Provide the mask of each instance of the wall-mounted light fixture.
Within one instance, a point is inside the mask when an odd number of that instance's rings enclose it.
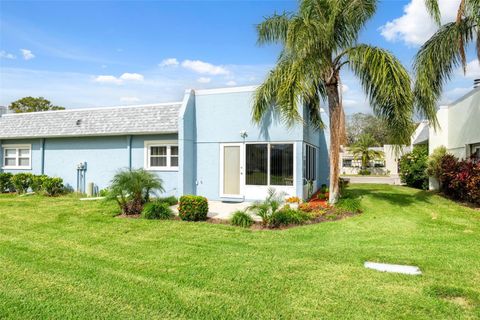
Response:
[[[244,139],[249,136],[248,135],[248,134],[246,130],[242,130],[241,132],[240,130],[240,136]]]

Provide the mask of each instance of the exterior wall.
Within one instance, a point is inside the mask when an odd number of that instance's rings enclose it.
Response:
[[[277,115],[272,113],[268,114],[259,125],[252,123],[251,116],[251,111],[253,100],[253,90],[248,91],[224,93],[206,93],[198,92],[195,97],[196,154],[197,158],[196,173],[196,193],[205,196],[210,199],[220,199],[220,181],[221,177],[220,156],[222,143],[239,143],[243,145],[250,142],[285,142],[294,143],[294,187],[275,187],[275,189],[284,191],[291,195],[303,197],[304,193],[303,169],[305,133],[303,125],[296,125],[291,128],[286,128]],[[307,141],[318,148],[317,160],[327,157],[325,138],[323,132],[309,132]],[[252,187],[248,186],[242,190],[246,200],[261,199],[265,197],[268,187]],[[329,171],[320,167],[320,160],[318,170],[320,177],[325,180],[325,173]],[[242,137],[240,132],[245,132],[246,136]],[[245,179],[243,174],[240,179]],[[320,182],[320,178],[318,184],[327,182]]]
[[[11,139],[7,140],[0,140],[0,167],[0,172],[8,172],[13,174],[23,172],[30,172],[36,174],[42,174],[42,160],[41,153],[42,143],[42,139],[18,139],[14,140]],[[3,150],[2,145],[18,145],[21,144],[31,144],[31,170],[19,169],[4,169],[6,170],[1,169],[3,165]]]
[[[179,167],[178,186],[179,194],[196,194],[196,165],[197,161],[196,146],[196,133],[195,100],[194,90],[187,90],[180,110],[179,119],[179,131],[178,135],[179,141],[179,154],[182,155],[179,160]]]
[[[131,162],[129,159],[129,150],[130,138],[126,136],[98,137],[52,138],[44,138],[44,163],[42,172],[42,139],[14,140],[3,140],[1,144],[32,144],[32,170],[4,170],[11,173],[26,172],[61,177],[66,185],[76,189],[77,185],[77,165],[82,162],[86,162],[87,166],[85,178],[87,184],[92,182],[101,189],[108,187],[113,176],[117,170],[129,167],[130,162],[133,168],[143,168],[145,163],[144,150],[144,142],[150,140],[177,140],[177,135],[148,135],[144,136],[132,136],[131,141]],[[158,170],[156,173],[164,182],[165,194],[177,196],[178,172],[174,171],[163,172]],[[3,153],[1,153],[2,160],[3,164]]]

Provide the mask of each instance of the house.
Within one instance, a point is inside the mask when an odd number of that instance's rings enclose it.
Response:
[[[25,172],[62,177],[65,183],[74,189],[83,192],[89,183],[93,183],[100,189],[107,188],[115,172],[123,168],[144,168],[155,173],[164,181],[165,195],[199,194],[213,200],[236,201],[263,199],[271,186],[290,195],[304,198],[310,190],[307,181],[313,181],[314,190],[328,181],[329,167],[327,143],[328,137],[323,130],[315,130],[309,125],[306,110],[301,110],[306,124],[299,124],[287,129],[274,112],[265,117],[259,126],[251,122],[251,109],[255,87],[239,87],[234,88],[202,90],[187,90],[182,102],[134,106],[68,110],[18,114],[4,114],[0,116],[1,171],[14,173]]]
[[[440,106],[437,112],[437,117],[439,124],[439,128],[435,129],[426,121],[421,122],[412,136],[411,140],[412,146],[419,145],[428,145],[429,155],[437,148],[441,146],[445,146],[448,152],[460,159],[466,159],[473,156],[480,159],[480,81],[476,80],[474,88],[469,92],[454,102],[448,105]],[[431,178],[430,185],[431,190],[438,187],[435,181]]]
[[[398,176],[398,161],[402,155],[410,151],[410,147],[403,147],[399,150],[392,145],[385,145],[382,147],[371,147],[369,149],[383,152],[383,157],[371,160],[368,169],[372,174],[379,175],[383,175]],[[349,151],[348,147],[342,147],[340,155],[340,162],[339,162],[341,174],[346,175],[358,174],[361,169],[361,159],[356,159],[354,155]]]

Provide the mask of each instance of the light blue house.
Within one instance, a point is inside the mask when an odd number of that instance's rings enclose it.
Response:
[[[143,168],[155,172],[164,181],[165,195],[199,194],[213,200],[238,201],[264,198],[269,187],[284,191],[291,195],[307,197],[308,181],[313,181],[314,190],[327,181],[329,172],[327,143],[328,138],[323,131],[317,131],[308,125],[308,118],[304,117],[306,125],[299,124],[287,129],[274,114],[267,116],[260,126],[251,122],[251,112],[254,87],[237,87],[237,88],[202,90],[187,90],[183,102],[136,106],[55,111],[19,114],[4,114],[0,116],[0,139],[1,171],[14,173],[27,172],[60,177],[74,189],[83,191],[87,183],[93,183],[101,189],[107,187],[116,171],[123,168]]]

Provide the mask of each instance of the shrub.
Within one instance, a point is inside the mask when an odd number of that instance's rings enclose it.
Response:
[[[171,219],[173,216],[173,212],[172,210],[166,202],[161,202],[157,200],[153,202],[147,203],[143,209],[142,213],[142,217],[146,219]]]
[[[270,226],[275,228],[294,224],[297,225],[302,224],[309,220],[310,216],[306,213],[301,211],[288,208],[283,208],[275,212],[271,215],[270,222]]]
[[[192,195],[186,195],[181,197],[180,197],[178,210],[179,212],[179,216],[182,220],[189,221],[203,221],[207,219],[208,209],[208,201],[205,197]]]
[[[135,170],[122,170],[117,172],[113,178],[109,189],[108,198],[116,201],[124,214],[128,215],[141,213],[143,209],[143,205],[149,201],[150,192],[158,191],[164,191],[163,187],[163,183],[161,179],[153,173],[142,169],[137,169]]]
[[[442,170],[441,163],[443,158],[447,153],[447,149],[443,146],[436,148],[428,158],[427,165],[427,171],[426,171],[428,175],[435,178],[439,181],[440,181],[440,176],[442,172]]]
[[[99,190],[98,195],[98,196],[103,197],[108,197],[110,190],[107,188]]]
[[[32,180],[33,176],[31,173],[19,173],[12,176],[11,181],[16,191],[20,194],[27,193],[30,188],[32,184]]]
[[[0,193],[11,192],[15,191],[14,187],[12,183],[11,179],[13,175],[10,173],[0,173]]]
[[[171,196],[167,197],[161,197],[156,199],[156,201],[164,203],[166,203],[170,206],[174,206],[174,205],[178,204],[178,199],[174,196]]]
[[[32,178],[31,184],[30,186],[33,192],[39,193],[39,192],[43,191],[43,185],[46,179],[48,179],[48,176],[44,175],[33,175]]]
[[[335,207],[352,213],[357,213],[361,212],[361,206],[360,199],[356,198],[352,198],[347,197],[343,198],[340,198],[336,204],[335,203]]]
[[[402,182],[406,184],[407,186],[424,190],[428,189],[428,176],[426,171],[427,167],[428,149],[424,146],[415,146],[412,152],[406,154],[401,157],[399,162],[400,168],[399,174]]]
[[[42,190],[44,191],[46,195],[51,196],[57,196],[64,193],[65,191],[65,187],[63,183],[63,179],[56,177],[45,177],[43,180],[42,186]]]
[[[258,216],[262,219],[262,223],[265,227],[269,224],[271,216],[279,209],[283,202],[283,198],[286,193],[277,193],[274,188],[268,188],[268,194],[265,200],[261,201],[254,202],[252,205],[247,208],[247,210],[252,211]]]
[[[367,169],[362,169],[359,171],[359,175],[371,175],[371,171],[370,171]]]
[[[254,221],[252,217],[247,213],[243,211],[240,210],[233,213],[231,220],[230,218],[230,223],[235,226],[243,227],[244,228],[248,228],[253,225]]]
[[[327,195],[324,193],[319,193],[317,196],[318,199],[321,200],[325,200],[327,199]]]

